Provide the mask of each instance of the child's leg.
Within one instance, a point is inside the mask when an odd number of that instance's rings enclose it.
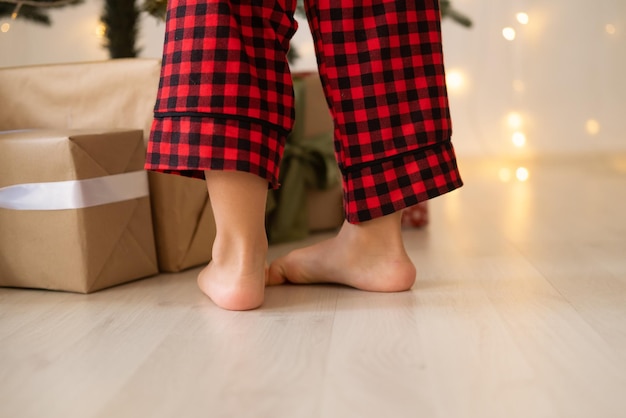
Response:
[[[286,280],[299,283],[325,281],[342,283],[366,290],[392,291],[409,289],[414,280],[414,268],[404,249],[401,237],[400,210],[460,187],[462,183],[456,165],[455,155],[450,141],[451,129],[445,83],[440,32],[438,1],[373,0],[368,2],[337,2],[333,0],[307,0],[307,13],[314,38],[320,73],[329,105],[335,121],[336,154],[343,176],[344,202],[347,221],[336,238],[291,254],[274,262],[270,271],[270,283],[279,283]],[[318,261],[314,264],[310,262],[311,257]]]
[[[294,18],[296,0],[253,1],[207,0],[169,0],[162,69],[145,169],[206,179],[208,189],[216,220],[217,232],[212,261],[197,279],[201,289],[221,307],[238,310],[255,308],[263,302],[264,266],[267,249],[264,214],[268,183],[273,187],[278,187],[278,168],[286,137],[291,129],[294,117],[292,82],[286,57],[290,39],[298,26]]]
[[[268,246],[265,228],[265,207],[267,196],[268,182],[258,176],[240,171],[205,171],[206,181],[217,228],[212,255],[212,261],[200,274],[198,278],[199,288],[220,307],[232,310],[241,310],[254,309],[262,304],[264,295],[267,250]]]

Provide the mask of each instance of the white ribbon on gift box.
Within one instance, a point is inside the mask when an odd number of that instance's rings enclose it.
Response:
[[[145,170],[81,180],[19,184],[0,188],[0,208],[20,210],[59,210],[78,209],[129,200],[148,196],[149,192],[147,174]]]

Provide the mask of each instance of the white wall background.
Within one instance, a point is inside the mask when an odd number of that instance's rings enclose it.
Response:
[[[500,155],[523,156],[531,154],[593,152],[601,150],[626,150],[624,127],[626,114],[626,0],[453,0],[454,7],[472,18],[475,26],[468,30],[449,20],[444,21],[444,46],[450,82],[450,96],[454,127],[454,141],[459,155]],[[53,26],[48,28],[27,22],[3,19],[0,24],[10,23],[9,31],[0,33],[0,67],[108,59],[96,33],[103,0],[87,0],[84,5],[51,12]],[[163,24],[150,17],[144,17],[139,43],[142,57],[160,57],[164,28]],[[303,57],[295,66],[296,70],[315,69],[315,64],[306,24],[302,24],[295,41]],[[516,32],[516,38],[510,42],[501,35],[503,27],[512,27]],[[528,13],[529,22],[525,25],[518,22],[515,15],[520,12]],[[526,141],[522,146],[515,145],[512,138],[517,131],[517,139],[524,137]],[[511,113],[518,117],[510,120]]]

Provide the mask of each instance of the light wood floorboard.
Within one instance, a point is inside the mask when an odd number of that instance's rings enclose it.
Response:
[[[88,295],[0,288],[0,417],[266,417],[271,418],[382,417],[565,417],[624,417],[626,402],[626,154],[544,157],[518,161],[498,158],[460,161],[466,187],[430,202],[431,223],[425,229],[404,231],[406,246],[418,269],[418,281],[411,291],[394,294],[367,293],[334,285],[269,287],[264,306],[257,311],[236,313],[219,310],[195,288],[197,269],[145,279]],[[297,243],[272,246],[270,259],[329,236],[326,232]],[[501,177],[523,165],[531,175],[526,182]]]

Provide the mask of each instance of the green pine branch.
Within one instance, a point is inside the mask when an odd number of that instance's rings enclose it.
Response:
[[[445,18],[450,18],[461,25],[470,28],[473,24],[470,18],[454,9],[451,5],[451,0],[440,0],[440,6],[442,19]]]
[[[58,0],[33,0],[42,4],[40,7],[31,5],[22,5],[16,9],[18,5],[14,3],[3,2],[0,0],[0,18],[5,17],[11,17],[16,10],[18,11],[16,18],[21,19],[48,26],[52,23],[48,13],[50,9],[77,5],[83,3],[83,0],[77,0],[58,6],[52,5]]]
[[[165,20],[166,16],[167,6],[167,0],[145,0],[142,6],[142,10],[146,12],[152,16],[157,18],[161,20]]]

